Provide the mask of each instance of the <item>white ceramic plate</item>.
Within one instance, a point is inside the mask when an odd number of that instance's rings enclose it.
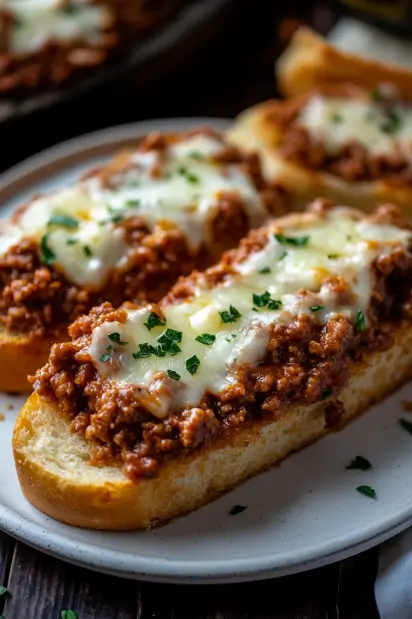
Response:
[[[22,400],[0,396],[0,411],[6,417],[0,424],[0,527],[19,539],[46,552],[83,566],[117,575],[150,580],[186,583],[233,582],[278,576],[324,565],[366,549],[394,535],[412,524],[412,436],[399,426],[399,417],[412,419],[412,415],[403,409],[402,402],[412,398],[412,386],[408,386],[375,408],[340,433],[334,434],[290,458],[277,467],[253,479],[203,509],[161,528],[148,532],[126,533],[95,532],[75,529],[47,518],[27,503],[21,494],[14,469],[10,443],[14,418]],[[44,190],[70,180],[91,163],[104,158],[115,147],[152,129],[166,130],[188,128],[200,124],[223,128],[226,121],[196,119],[143,123],[98,133],[61,146],[23,164],[0,179],[0,202],[8,208],[24,199],[36,189]],[[374,467],[367,472],[346,470],[345,466],[356,455],[367,457]],[[369,499],[355,490],[361,484],[374,486],[378,499]],[[248,509],[231,517],[228,512],[235,505],[245,505]]]

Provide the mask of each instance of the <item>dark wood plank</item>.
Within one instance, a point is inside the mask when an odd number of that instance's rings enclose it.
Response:
[[[5,619],[60,619],[62,609],[73,609],[81,619],[136,619],[139,614],[139,586],[137,582],[106,576],[73,566],[47,556],[18,542],[13,557],[8,585],[10,593],[6,600],[4,611]]]
[[[11,563],[13,552],[15,546],[15,542],[12,538],[1,532],[0,533],[0,585],[8,587],[8,581]],[[0,600],[0,612],[2,611],[6,600],[3,596]]]
[[[349,559],[341,563],[337,599],[337,603],[340,613],[340,619],[362,619],[366,618],[375,619],[379,619],[379,615],[376,605],[374,591],[374,587],[378,566],[378,559],[379,549],[378,547]]]

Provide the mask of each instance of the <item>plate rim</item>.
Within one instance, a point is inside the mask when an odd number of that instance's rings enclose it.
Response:
[[[289,551],[272,553],[264,556],[220,560],[190,561],[144,557],[116,550],[102,548],[90,542],[73,542],[67,535],[47,529],[47,522],[53,519],[44,515],[44,525],[36,523],[5,506],[0,504],[0,529],[21,541],[45,553],[83,567],[112,575],[156,582],[195,584],[234,583],[282,576],[315,568],[343,559],[381,543],[412,525],[412,506],[408,506],[376,524],[345,536],[318,545],[315,552],[312,546],[292,555]],[[230,119],[207,117],[186,117],[141,121],[95,131],[60,143],[26,159],[0,175],[0,188],[19,182],[24,189],[25,183],[30,185],[30,175],[53,162],[58,164],[59,160],[78,155],[94,148],[107,148],[123,140],[138,139],[150,131],[188,130],[200,125],[207,125],[219,130],[225,130],[230,124]]]

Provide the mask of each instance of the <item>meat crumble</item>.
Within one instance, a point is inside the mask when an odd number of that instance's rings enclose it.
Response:
[[[107,300],[117,307],[127,299],[138,303],[145,301],[157,301],[164,296],[180,275],[188,275],[194,268],[203,269],[219,259],[224,251],[236,245],[249,230],[250,223],[241,198],[234,193],[221,192],[209,223],[209,236],[199,248],[193,249],[184,233],[176,227],[166,227],[160,223],[150,231],[143,217],[129,216],[114,224],[114,228],[122,228],[128,249],[127,260],[121,268],[113,269],[102,286],[98,290],[72,284],[56,266],[44,263],[37,243],[25,237],[0,257],[0,325],[9,332],[18,332],[38,337],[61,334],[74,319]],[[267,184],[261,175],[259,159],[255,154],[247,155],[232,147],[224,147],[214,161],[221,163],[237,164],[246,172],[257,190],[268,213],[280,214],[284,199],[282,188]],[[108,188],[114,176],[118,177],[127,172],[130,165],[129,152],[117,156],[109,166],[93,171],[89,176],[98,175]],[[181,139],[181,135],[167,136],[155,133],[148,136],[138,147],[138,151],[156,150],[161,155],[169,144]],[[209,130],[185,133],[189,137],[198,133],[218,136]],[[20,216],[16,213],[13,220]]]
[[[401,249],[379,256],[372,264],[374,287],[367,313],[368,325],[366,329],[360,328],[342,315],[331,318],[323,325],[304,313],[296,315],[289,324],[275,323],[270,326],[270,335],[265,357],[260,363],[236,367],[233,381],[218,394],[206,392],[195,407],[173,410],[163,421],[152,415],[139,401],[138,386],[134,384],[122,385],[108,378],[102,378],[91,361],[89,350],[93,329],[108,321],[126,322],[126,308],[114,309],[108,302],[77,319],[70,328],[71,342],[54,345],[48,363],[30,379],[39,395],[71,418],[71,430],[90,440],[92,463],[99,464],[121,462],[125,475],[135,482],[141,478],[156,476],[163,462],[209,444],[221,437],[230,438],[237,428],[251,425],[257,420],[276,420],[291,405],[308,405],[325,400],[325,424],[326,428],[337,427],[343,410],[338,396],[348,384],[351,362],[360,361],[366,352],[386,350],[392,345],[396,329],[402,321],[411,319],[412,255],[409,249]],[[206,271],[206,280],[213,286],[230,276],[236,263],[243,261],[248,253],[263,246],[266,240],[264,230],[258,230],[242,241],[240,249],[228,252],[219,264]],[[157,308],[160,316],[163,306],[190,298],[200,274],[194,273],[177,284]],[[348,292],[339,277],[332,277],[326,284],[343,299]],[[383,207],[374,218],[377,223],[400,217],[392,207]]]

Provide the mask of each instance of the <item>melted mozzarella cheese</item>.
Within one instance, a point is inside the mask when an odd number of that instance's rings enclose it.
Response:
[[[71,0],[70,5],[62,6],[61,0],[0,0],[0,6],[8,9],[16,20],[12,32],[10,51],[18,53],[26,53],[35,51],[51,40],[67,40],[80,37],[91,43],[98,42],[100,32],[109,24],[109,15],[107,9],[101,5],[92,5],[84,0]]]
[[[372,153],[379,154],[390,154],[399,149],[412,158],[412,108],[398,105],[391,107],[391,118],[388,119],[388,115],[382,107],[372,102],[343,98],[330,98],[314,96],[302,110],[297,119],[297,123],[307,129],[310,134],[323,142],[329,152],[334,153],[350,141],[358,142]],[[392,121],[395,114],[396,122]]]
[[[53,266],[64,273],[71,282],[84,286],[97,287],[103,285],[111,269],[120,268],[126,263],[130,249],[126,243],[123,227],[113,225],[123,218],[138,215],[145,221],[149,230],[159,227],[164,229],[177,228],[185,234],[189,246],[195,249],[209,240],[211,220],[214,216],[222,193],[232,192],[241,200],[251,226],[257,226],[267,218],[267,212],[251,179],[237,164],[217,164],[211,159],[222,150],[222,144],[218,139],[203,135],[196,135],[170,146],[161,158],[159,151],[136,152],[131,155],[129,165],[124,172],[114,174],[110,180],[110,189],[104,186],[99,176],[33,201],[16,222],[7,222],[0,235],[0,256],[4,254],[22,238],[32,239],[39,244],[40,257],[44,259],[51,252]],[[152,175],[154,165],[159,173],[156,177]],[[62,216],[70,219],[62,220]]]
[[[366,314],[373,286],[371,267],[373,259],[409,242],[412,233],[392,226],[377,225],[357,219],[350,209],[335,208],[324,218],[301,219],[300,226],[284,227],[275,222],[268,226],[268,241],[264,248],[250,254],[247,260],[235,266],[238,273],[212,289],[201,279],[192,299],[162,307],[166,323],[149,330],[146,325],[152,307],[129,311],[126,323],[105,323],[94,330],[90,350],[93,362],[103,377],[110,377],[124,384],[140,385],[142,402],[158,417],[165,417],[169,412],[198,404],[205,392],[219,393],[234,382],[236,367],[243,364],[254,364],[263,360],[269,341],[271,327],[276,323],[288,324],[298,314],[306,314],[322,324],[331,318],[342,315],[355,322],[360,310]],[[181,332],[180,352],[172,356],[150,356],[135,359],[132,355],[146,344],[156,347],[167,328]],[[325,281],[337,275],[347,281],[351,293],[349,302],[344,306],[337,293]],[[112,345],[108,334],[118,332],[122,344],[109,349],[112,360],[107,359],[107,346]],[[187,370],[187,361],[195,356],[199,359],[199,367],[193,375]],[[205,333],[215,338],[211,345],[205,345],[195,339]],[[268,302],[262,307],[255,295],[261,295],[269,292],[272,308]],[[307,238],[300,246],[286,241],[279,233],[289,238]],[[221,312],[232,311],[233,322],[223,322]]]

